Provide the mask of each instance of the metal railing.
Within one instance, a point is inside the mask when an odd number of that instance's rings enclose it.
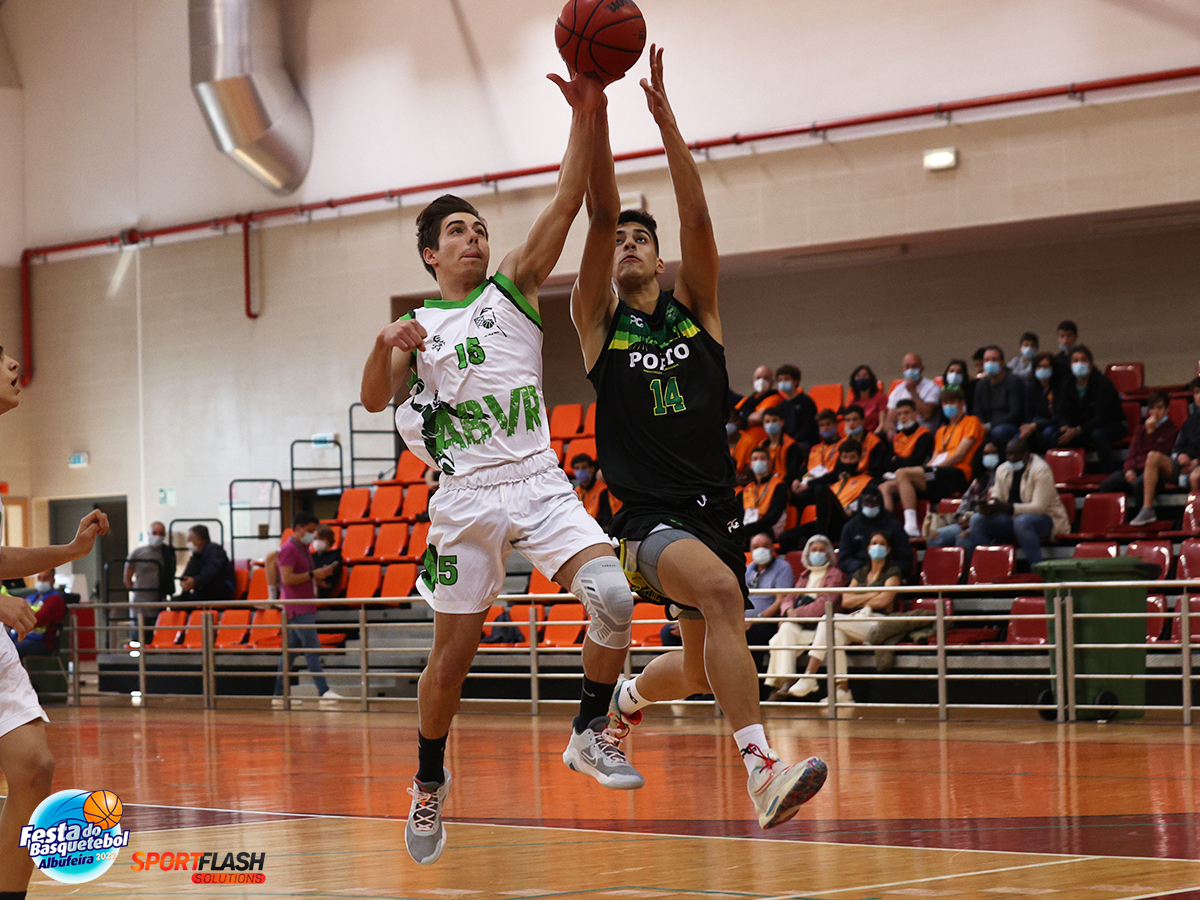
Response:
[[[923,709],[946,721],[955,711],[1034,710],[1060,723],[1077,720],[1081,713],[1103,719],[1122,712],[1178,711],[1183,725],[1194,723],[1194,661],[1189,597],[1197,583],[1182,581],[1124,581],[936,586],[902,586],[887,589],[901,596],[937,598],[933,612],[903,614],[907,622],[934,626],[929,643],[829,644],[824,661],[827,696],[819,705],[770,703],[764,705],[798,710],[818,708],[834,719],[852,706],[837,699],[836,684],[881,681],[936,683],[936,701],[854,703],[853,709]],[[201,613],[198,629],[181,645],[155,646],[145,639],[154,627],[145,620],[153,604],[95,604],[97,608],[136,609],[136,633],[142,638],[124,646],[101,637],[100,632],[128,632],[129,622],[94,626],[101,674],[129,674],[116,660],[131,655],[136,661],[137,695],[144,704],[150,697],[196,697],[196,692],[149,691],[153,680],[165,678],[197,679],[204,707],[215,708],[218,697],[246,697],[255,695],[218,693],[218,679],[275,678],[282,658],[284,706],[291,701],[292,655],[306,651],[301,646],[283,654],[295,629],[358,631],[357,646],[321,647],[316,652],[336,663],[324,676],[339,686],[357,682],[359,708],[413,699],[414,695],[379,696],[379,686],[402,678],[415,682],[427,659],[432,622],[429,618],[389,621],[369,617],[370,611],[422,604],[420,597],[320,600],[325,609],[355,609],[354,620],[296,626],[283,617],[279,625],[249,625],[247,644],[217,647],[220,610],[252,606],[244,601],[208,602],[193,608]],[[524,629],[521,645],[481,645],[469,678],[528,682],[529,698],[500,698],[492,702],[528,704],[530,713],[538,713],[545,704],[569,702],[542,698],[542,686],[558,680],[578,680],[581,646],[550,646],[537,636],[546,625],[585,627],[586,619],[553,621],[538,612],[538,603],[570,601],[568,594],[536,595],[498,596],[497,602],[530,603],[527,620],[507,623]],[[1093,619],[1171,620],[1181,617],[1180,642],[1084,643],[1076,640],[1077,626]],[[1176,611],[1105,613],[1079,612],[1075,592],[1106,587],[1138,587],[1152,594],[1179,595]],[[1103,678],[1180,684],[1180,703],[1125,704],[1106,699],[1081,700],[1082,685]],[[955,623],[1007,625],[1013,620],[1043,621],[1047,626],[1046,644],[1001,642],[955,644],[946,639]],[[1052,700],[1023,703],[951,701],[950,686],[1043,680],[1051,684]],[[1048,612],[1014,616],[1010,613],[964,612],[948,614],[943,600],[959,595],[980,596],[999,593],[1009,597],[1048,594]],[[1154,669],[1143,673],[1083,672],[1077,665],[1079,651],[1145,649]],[[857,664],[844,673],[837,670],[837,650],[855,653],[885,650],[896,654],[896,668],[882,673]],[[72,680],[71,702],[79,703],[79,632],[84,629],[73,617],[69,631]],[[628,675],[671,647],[640,645],[632,647],[625,666]],[[807,651],[808,644],[751,645],[751,651]],[[844,616],[828,605],[824,619],[831,635]],[[877,588],[821,588],[818,593],[853,595]],[[255,636],[278,632],[277,646],[255,646]],[[815,624],[820,620],[777,617],[757,621]],[[755,590],[750,593],[775,595],[797,593],[793,590]],[[131,691],[101,691],[105,694],[125,694]],[[666,618],[645,621],[667,624]]]

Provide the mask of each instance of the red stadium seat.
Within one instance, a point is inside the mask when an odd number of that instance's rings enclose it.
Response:
[[[1147,597],[1147,605],[1146,634],[1148,643],[1154,643],[1160,641],[1165,633],[1169,634],[1168,618],[1153,618],[1148,614],[1164,614],[1168,612],[1166,597],[1162,595],[1152,595]]]
[[[793,572],[794,579],[798,581],[805,570],[802,560],[803,550],[789,551],[785,556],[786,560],[791,567]],[[830,563],[836,565],[836,560]]]
[[[1045,645],[1048,641],[1048,629],[1047,620],[1011,618],[1009,622],[1006,644]],[[1044,615],[1048,612],[1044,598],[1038,597],[1023,597],[1014,599],[1011,611],[1011,616]]]
[[[1015,572],[1015,547],[1004,545],[996,546],[977,546],[973,552],[969,569],[967,584],[994,584],[1009,578]]]
[[[1060,499],[1063,504],[1071,529],[1075,528],[1076,514],[1077,513],[1075,496],[1071,493],[1060,491],[1059,494]]]
[[[1182,427],[1188,415],[1189,398],[1185,396],[1177,396],[1170,399],[1168,415],[1177,427]]]
[[[1183,537],[1200,536],[1200,494],[1193,494],[1188,495],[1184,509],[1182,524],[1182,529],[1178,531],[1170,531],[1160,532],[1161,537]]]
[[[1182,545],[1178,563],[1177,580],[1200,580],[1200,539],[1192,538],[1184,541]]]
[[[382,567],[376,563],[361,563],[351,567],[346,593],[347,598],[356,598],[363,599],[373,597],[379,592],[382,580]]]
[[[1189,641],[1192,646],[1200,645],[1200,597],[1190,596],[1188,605],[1189,619]],[[1172,618],[1170,635],[1168,639],[1170,643],[1178,644],[1182,642],[1182,605],[1180,602],[1176,615]]]
[[[964,566],[964,550],[959,547],[931,547],[926,550],[920,573],[920,585],[951,585],[958,584],[962,577]]]
[[[1134,400],[1122,400],[1122,409],[1125,415],[1128,426],[1128,437],[1131,438],[1133,434],[1140,424],[1142,420],[1142,411],[1140,401]]]
[[[1104,374],[1110,379],[1120,394],[1135,393],[1140,392],[1144,387],[1144,381],[1145,375],[1143,362],[1130,362],[1128,363],[1112,363],[1106,366]]]
[[[403,495],[403,487],[399,485],[383,485],[377,487],[371,501],[367,517],[378,523],[396,515],[401,503]]]
[[[1044,456],[1053,473],[1057,488],[1066,488],[1078,482],[1084,474],[1085,468],[1085,451],[1081,448],[1049,449]]]
[[[1073,558],[1086,559],[1093,559],[1116,558],[1118,554],[1118,546],[1116,542],[1081,542],[1074,547]]]
[[[549,607],[547,614],[548,623],[545,627],[542,644],[549,647],[581,647],[585,626],[578,624],[561,624],[567,622],[587,621],[588,617],[582,605],[578,603],[569,602],[567,603],[556,603]]]
[[[1090,539],[1104,538],[1110,535],[1112,531],[1125,523],[1127,495],[1123,493],[1101,493],[1097,492],[1086,495],[1080,519],[1079,536]]]
[[[1155,577],[1159,580],[1165,579],[1170,571],[1173,546],[1170,541],[1140,540],[1129,544],[1124,555],[1155,564],[1159,567],[1159,574]]]
[[[939,602],[938,598],[922,597],[911,601],[908,608],[910,612],[919,612],[923,614],[936,615]],[[953,603],[951,597],[944,597],[940,600],[944,617],[949,617],[953,615]],[[949,633],[952,629],[951,622],[946,622],[947,642],[949,642]],[[936,643],[936,638],[932,637],[927,639],[929,643]],[[932,623],[921,623],[923,625]]]

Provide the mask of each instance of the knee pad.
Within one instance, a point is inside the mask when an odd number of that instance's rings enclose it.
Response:
[[[578,571],[571,585],[572,593],[581,601],[588,613],[590,620],[587,633],[594,643],[612,649],[624,649],[629,646],[633,606],[633,598],[624,573],[617,559],[605,556],[588,561]]]

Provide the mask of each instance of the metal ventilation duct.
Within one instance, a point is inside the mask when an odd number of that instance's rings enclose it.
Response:
[[[291,193],[303,182],[311,160],[313,128],[310,110],[284,68],[279,0],[189,0],[189,27],[192,86],[217,146],[278,195]]]

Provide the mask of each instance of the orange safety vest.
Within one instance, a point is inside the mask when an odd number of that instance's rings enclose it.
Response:
[[[838,462],[840,443],[827,444],[822,441],[813,446],[808,456],[808,469],[812,470],[818,466],[823,466],[831,472]]]
[[[775,490],[778,485],[783,484],[783,478],[779,475],[773,473],[765,482],[751,481],[741,489],[744,510],[754,509],[758,510],[760,520],[767,513]]]
[[[965,439],[974,438],[974,448],[977,449],[984,434],[984,430],[981,422],[977,417],[970,415],[964,415],[956,425],[942,425],[935,434],[935,456],[945,453],[949,455],[954,455]],[[971,453],[956,466],[962,471],[969,481],[972,477],[971,462]]]
[[[893,441],[893,452],[895,456],[907,458],[911,456],[919,439],[923,435],[931,433],[923,426],[919,426],[908,434],[897,430],[895,439]]]
[[[771,470],[780,477],[786,479],[787,475],[787,458],[790,447],[796,443],[788,434],[781,434],[781,444],[773,448],[769,441],[764,441],[758,448],[766,451],[771,456]]]
[[[872,479],[869,475],[860,474],[845,478],[830,485],[830,489],[842,505],[843,509],[847,509],[856,500]]]
[[[873,449],[881,443],[880,438],[872,432],[865,432],[859,441],[862,447],[858,469],[859,473],[867,473],[870,454]],[[839,454],[841,445],[842,444],[838,444]]]
[[[590,489],[586,490],[581,486],[576,486],[574,490],[579,497],[587,512],[594,518],[598,518],[601,498],[607,489],[606,483],[597,478]],[[609,493],[610,512],[614,514],[621,508],[621,502]]]

